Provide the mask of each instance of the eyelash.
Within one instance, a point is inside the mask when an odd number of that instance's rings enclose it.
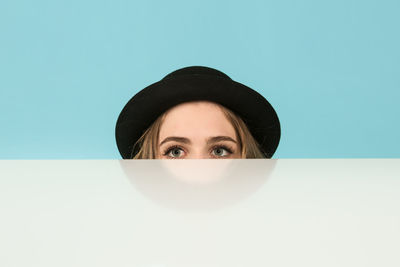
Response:
[[[174,157],[170,157],[169,154],[173,149],[179,149],[185,152],[187,152],[183,148],[177,145],[172,145],[165,149],[163,153],[161,154],[164,156],[166,156],[172,158]],[[225,150],[230,154],[233,154],[233,148],[226,145],[217,145],[219,144],[215,145],[211,148],[210,153],[216,149],[221,148]]]

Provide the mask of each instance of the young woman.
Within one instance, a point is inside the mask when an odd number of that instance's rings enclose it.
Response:
[[[116,138],[119,151],[124,159],[188,159],[211,158],[219,159],[232,158],[271,158],[277,148],[280,138],[280,125],[279,120],[273,108],[265,98],[250,88],[231,79],[225,74],[217,70],[206,67],[194,66],[177,70],[169,74],[160,81],[149,86],[137,93],[125,106],[119,116],[116,126]]]

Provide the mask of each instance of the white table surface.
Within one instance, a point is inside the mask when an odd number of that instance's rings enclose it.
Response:
[[[238,266],[242,267],[265,266],[324,266],[364,266],[400,267],[400,159],[281,159],[277,160],[105,160],[0,160],[0,267],[25,266],[56,267],[67,266],[108,266],[169,267]]]

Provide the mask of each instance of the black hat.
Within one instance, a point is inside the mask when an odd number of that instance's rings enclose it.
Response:
[[[217,70],[211,68],[199,66],[193,66],[177,70],[169,74],[160,81],[153,84],[143,89],[130,99],[121,112],[116,124],[116,140],[118,148],[123,159],[131,159],[139,151],[132,151],[136,142],[150,125],[162,114],[169,109],[181,103],[192,101],[209,101],[217,103],[231,110],[238,115],[245,122],[256,141],[259,143],[261,150],[267,158],[271,158],[277,148],[280,138],[280,125],[278,117],[275,111],[268,101],[261,95],[252,89],[244,85],[234,81],[227,75]]]

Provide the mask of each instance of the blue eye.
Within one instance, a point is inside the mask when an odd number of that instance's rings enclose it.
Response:
[[[213,156],[220,157],[225,157],[232,153],[232,152],[227,149],[228,148],[221,147],[217,147],[212,150],[212,152]]]
[[[182,149],[178,147],[173,147],[169,149],[168,149],[166,153],[164,154],[172,158],[177,158],[182,157],[183,153],[184,153],[183,149]]]

